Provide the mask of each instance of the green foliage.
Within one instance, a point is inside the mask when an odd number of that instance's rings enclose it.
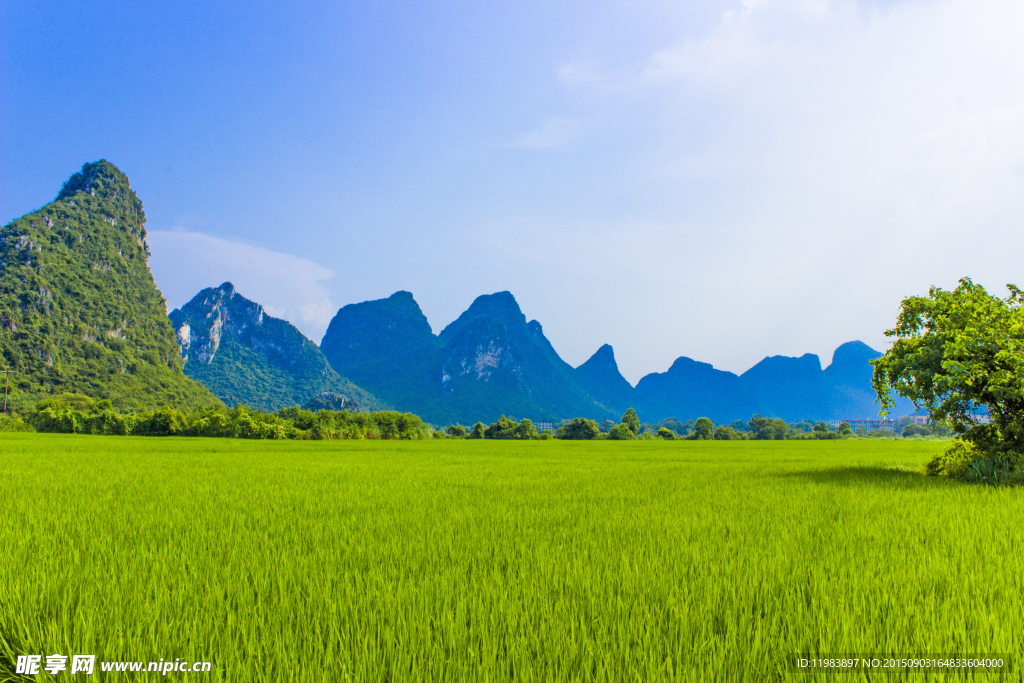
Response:
[[[719,425],[714,432],[714,440],[742,440],[746,438],[745,434],[741,432],[737,432],[732,426]]]
[[[596,439],[600,433],[598,426],[596,421],[583,418],[575,418],[563,425],[556,430],[555,435],[558,439],[567,440],[589,440]]]
[[[607,435],[607,440],[631,440],[636,438],[636,434],[631,430],[627,424],[624,423],[614,426]]]
[[[29,408],[47,395],[74,392],[109,399],[118,410],[144,410],[167,404],[192,409],[218,403],[208,391],[183,375],[178,344],[167,316],[165,303],[147,266],[148,251],[143,208],[124,175],[107,161],[87,164],[66,183],[56,200],[39,210],[15,220],[0,229],[0,365],[12,367],[12,402]]]
[[[492,439],[538,439],[539,435],[531,420],[524,418],[521,422],[517,422],[502,415],[496,423],[492,423],[484,432],[485,438]]]
[[[902,427],[901,434],[903,437],[926,436],[930,435],[932,430],[926,425],[909,424]]]
[[[768,418],[755,414],[748,423],[748,438],[758,440],[782,440],[787,438],[789,434],[789,425],[783,420],[776,418]]]
[[[430,438],[433,432],[418,416],[391,411],[380,411],[372,413],[355,413],[348,411],[320,411],[315,413],[296,407],[285,408],[276,414],[262,412],[240,405],[229,410],[222,406],[205,408],[187,414],[169,406],[150,411],[121,413],[112,408],[109,401],[93,401],[85,397],[73,396],[49,399],[39,405],[30,423],[38,432],[108,435],[163,436],[189,436],[252,439],[370,439],[405,440]]]
[[[612,420],[608,419],[604,419],[601,423],[599,428],[602,433],[607,433],[617,424]]]
[[[470,433],[466,438],[475,439],[481,439],[485,438],[485,427],[482,422],[477,422]]]
[[[289,322],[266,314],[261,306],[238,293],[229,281],[217,287],[204,289],[185,305],[171,312],[169,318],[178,332],[183,334],[182,356],[186,358],[184,374],[200,382],[227,404],[240,403],[271,412],[292,405],[303,405],[312,410],[382,410],[388,407],[371,395],[334,371],[318,347]]]
[[[621,424],[625,425],[634,436],[639,433],[641,424],[637,414],[634,408],[630,407],[624,414],[621,419]]]
[[[318,412],[322,410],[340,411],[345,410],[352,412],[357,412],[364,408],[371,409],[377,406],[362,406],[358,400],[352,396],[330,392],[322,392],[309,399],[302,407],[307,410],[314,412]]]
[[[665,440],[672,440],[676,439],[676,434],[670,430],[664,427],[657,429],[657,438]]]
[[[962,439],[954,439],[948,449],[928,462],[925,468],[927,475],[948,477],[969,483],[987,484],[993,486],[1019,486],[1024,484],[1024,468],[1019,457],[1007,457],[994,454],[990,451],[982,450],[970,442]]]
[[[22,416],[17,413],[9,413],[0,417],[0,432],[27,432],[32,431],[32,427],[23,420]]]
[[[1024,311],[1021,307],[1023,293],[1014,285],[1007,285],[1010,294],[1005,300],[991,295],[965,277],[952,293],[932,286],[927,297],[908,297],[902,303],[896,326],[885,334],[896,339],[889,351],[874,361],[873,385],[885,413],[893,406],[890,387],[899,395],[927,408],[933,421],[948,422],[961,437],[995,461],[1014,462],[1024,455],[1024,384],[1019,379],[1024,376]],[[975,417],[982,406],[987,409],[991,422],[981,422]]]
[[[970,443],[956,438],[945,452],[931,459],[926,466],[926,473],[933,476],[945,476],[962,480],[970,469],[972,463],[982,456]]]
[[[449,437],[456,438],[465,438],[467,434],[466,429],[463,425],[453,424],[447,428],[447,433]]]
[[[691,439],[700,440],[710,440],[714,438],[715,425],[710,418],[705,417],[701,417],[696,420],[692,434],[690,436]]]

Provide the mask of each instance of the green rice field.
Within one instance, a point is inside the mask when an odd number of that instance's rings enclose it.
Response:
[[[243,440],[2,434],[0,438],[0,680],[391,681],[528,681],[1021,680],[1023,667],[1008,672],[807,674],[795,671],[792,659],[842,655],[1017,655],[1024,645],[1024,491],[959,484],[918,474],[921,465],[947,445],[933,441],[709,442],[565,442],[427,441],[256,442]],[[92,654],[99,660],[210,661],[210,673],[108,673],[17,676],[17,655]]]

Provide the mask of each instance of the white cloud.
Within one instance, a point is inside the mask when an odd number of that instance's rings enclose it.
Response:
[[[268,314],[288,320],[315,342],[319,342],[336,310],[324,283],[334,277],[334,271],[308,260],[235,241],[226,240],[200,233],[183,231],[150,231],[147,238],[152,254],[149,264],[156,281],[172,309],[185,304],[202,289],[230,281],[241,295],[263,305]]]
[[[632,64],[600,59],[600,49],[562,66],[558,73],[568,95],[592,108],[583,115],[603,122],[605,143],[624,145],[608,163],[629,170],[620,177],[622,189],[645,213],[620,218],[618,231],[637,246],[616,253],[623,262],[635,254],[653,267],[634,270],[637,279],[675,284],[676,298],[654,289],[643,327],[649,341],[635,341],[636,355],[618,354],[631,380],[682,353],[740,372],[767,354],[817,352],[826,364],[836,345],[858,337],[880,349],[902,298],[968,276],[996,291],[1006,282],[1024,280],[1010,255],[1024,252],[1024,124],[1024,4],[1014,0],[956,0],[873,3],[832,0],[749,0],[733,3],[701,34],[681,25],[678,41],[651,45],[646,58]],[[653,322],[655,303],[676,316],[670,323]]]
[[[536,149],[543,149],[565,145],[574,140],[578,135],[580,128],[579,120],[553,117],[544,121],[537,129],[522,134],[512,141],[509,146]]]

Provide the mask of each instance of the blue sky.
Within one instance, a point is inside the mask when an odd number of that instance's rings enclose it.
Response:
[[[633,382],[685,355],[740,373],[767,355],[818,353],[825,365],[838,344],[858,338],[881,350],[901,299],[970,276],[994,291],[1021,278],[1024,229],[1024,4],[1014,0],[847,2],[827,0],[753,0],[680,3],[636,2],[6,3],[0,8],[0,221],[6,222],[52,200],[63,181],[84,162],[106,157],[127,173],[147,208],[154,275],[172,308],[225,279],[317,341],[340,305],[411,290],[437,332],[481,294],[510,289],[568,362],[578,366],[604,342],[613,344],[622,372]]]

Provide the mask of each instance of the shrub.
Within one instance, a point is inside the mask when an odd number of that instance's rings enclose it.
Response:
[[[563,440],[592,440],[598,437],[600,433],[597,423],[593,420],[582,418],[574,418],[569,422],[559,427],[555,433],[556,437]],[[618,428],[624,428],[629,431],[628,427],[620,424],[613,427],[612,431]]]
[[[149,436],[172,436],[181,434],[187,427],[186,415],[169,406],[165,406],[153,413],[144,413],[140,415],[133,434]]]
[[[16,413],[11,413],[4,416],[0,417],[0,432],[26,432],[33,431],[32,426],[24,421],[20,415]]]
[[[789,434],[789,426],[784,420],[764,417],[756,413],[749,422],[749,438],[761,440],[779,440],[786,439]]]
[[[694,425],[693,433],[690,436],[691,439],[702,440],[709,440],[715,437],[714,436],[715,426],[711,419],[706,417],[702,417],[697,419]]]
[[[742,440],[746,438],[744,434],[738,432],[731,426],[720,425],[715,429],[713,438],[716,440]]]
[[[621,424],[625,425],[633,435],[638,434],[641,424],[638,416],[634,408],[630,407],[623,415],[621,419]]]
[[[675,433],[664,427],[660,427],[657,432],[657,438],[665,440],[674,440],[676,437]]]
[[[994,458],[990,451],[984,450],[965,440],[955,439],[943,454],[937,456],[927,463],[925,470],[929,476],[944,476],[967,482],[995,485],[1005,484],[1018,485],[1024,483],[1024,469],[1021,457],[1016,454]]]
[[[636,437],[626,424],[619,424],[612,428],[607,435],[607,440],[630,440]]]

